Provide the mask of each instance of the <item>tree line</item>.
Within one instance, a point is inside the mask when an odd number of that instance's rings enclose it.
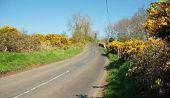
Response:
[[[123,41],[135,38],[137,39],[146,40],[147,38],[147,34],[144,30],[142,24],[146,21],[146,17],[147,13],[146,9],[142,8],[139,8],[137,12],[130,18],[124,17],[126,18],[121,19],[121,20],[114,24],[113,23],[109,23],[105,28],[105,31],[107,35],[108,40],[110,38],[111,38],[121,41]]]

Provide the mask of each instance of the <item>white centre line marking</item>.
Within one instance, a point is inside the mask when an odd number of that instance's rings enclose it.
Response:
[[[64,75],[65,74],[69,73],[70,71],[68,69],[67,71],[49,80],[38,85],[32,88],[31,89],[24,92],[12,98],[17,98],[32,91],[50,82]]]

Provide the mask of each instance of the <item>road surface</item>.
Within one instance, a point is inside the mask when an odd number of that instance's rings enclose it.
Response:
[[[43,66],[26,71],[22,72],[12,75],[0,78],[0,98],[79,98],[96,97],[96,94],[98,91],[100,89],[95,87],[101,86],[101,82],[104,76],[105,72],[104,68],[107,64],[107,60],[106,57],[102,56],[102,51],[96,45],[92,44],[88,44],[82,53],[72,58],[68,59],[58,62],[53,63]]]

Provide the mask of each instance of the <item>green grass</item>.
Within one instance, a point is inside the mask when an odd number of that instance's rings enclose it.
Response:
[[[19,70],[17,69],[22,69],[26,67],[28,67],[32,65],[36,65],[45,64],[52,62],[61,60],[72,56],[79,53],[82,49],[78,48],[71,48],[66,50],[58,48],[50,50],[48,50],[32,52],[28,53],[28,52],[23,53],[9,52],[0,52],[0,74],[5,73],[12,71]]]
[[[144,93],[144,89],[142,85],[140,84],[135,80],[131,78],[126,76],[126,72],[127,73],[130,66],[131,60],[129,59],[125,60],[123,59],[119,59],[117,56],[117,55],[109,53],[107,56],[110,61],[110,65],[107,68],[108,72],[107,79],[107,85],[105,86],[104,93],[104,98],[147,98]]]

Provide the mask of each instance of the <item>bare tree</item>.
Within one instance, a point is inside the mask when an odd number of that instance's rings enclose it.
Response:
[[[124,41],[130,39],[129,34],[130,36],[130,30],[129,26],[130,28],[129,24],[130,26],[130,20],[127,18],[123,18],[123,19],[118,22],[118,23],[114,25],[114,29],[116,33],[117,31],[117,36],[118,40]]]
[[[88,36],[91,30],[91,24],[89,18],[86,16],[85,15],[82,19],[82,29],[86,37],[87,36]]]
[[[130,39],[135,39],[133,38],[137,39],[146,40],[147,38],[147,34],[144,30],[142,25],[145,21],[146,19],[146,15],[147,13],[145,9],[144,8],[140,8],[139,7],[138,12],[135,13],[134,16],[133,16],[130,18],[124,18],[119,21],[115,24],[114,25],[112,24],[108,24],[105,29],[106,34],[108,39],[112,37],[115,39],[117,39],[121,41],[129,40]]]
[[[142,25],[146,20],[146,13],[147,15],[146,9],[142,8],[139,8],[137,13],[135,13],[135,14],[131,19],[130,25],[131,27],[130,26],[131,32],[131,38],[141,39],[142,40],[146,40],[147,38],[147,34],[144,30]]]
[[[91,24],[89,18],[86,16],[84,16],[79,13],[78,14],[74,14],[71,18],[68,25],[70,30],[71,30],[72,34],[72,38],[74,42],[78,42],[85,38],[86,37],[90,35],[91,31]]]
[[[114,28],[114,24],[110,23],[105,27],[105,31],[108,39],[111,38],[112,38],[116,39],[117,37],[117,33]]]

